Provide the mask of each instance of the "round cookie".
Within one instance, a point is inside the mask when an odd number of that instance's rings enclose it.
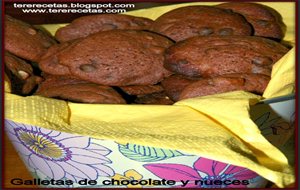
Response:
[[[78,78],[99,84],[111,86],[145,85],[156,84],[171,73],[163,67],[164,57],[164,52],[166,48],[173,44],[171,41],[164,37],[150,32],[129,30],[114,30],[110,31],[98,32],[80,40],[76,44],[64,49],[63,51],[60,51],[50,58],[40,62],[40,64],[49,64],[43,61],[49,62],[52,64],[59,64],[67,66],[72,75]]]
[[[35,88],[42,80],[42,78],[34,75],[32,66],[25,61],[13,55],[8,52],[5,52],[4,57],[5,67],[5,71],[12,84],[12,93],[23,95],[27,95],[31,93]]]
[[[44,73],[43,74],[44,79],[43,81],[39,86],[36,92],[37,93],[41,93],[46,90],[50,88],[53,88],[59,86],[75,84],[86,84],[90,82],[82,80],[73,77],[71,76],[55,75],[51,75]]]
[[[144,95],[154,93],[160,92],[164,90],[161,85],[141,85],[137,86],[127,86],[119,87],[122,91],[129,95]]]
[[[53,75],[71,75],[71,74],[68,67],[58,63],[57,60],[58,59],[57,56],[58,53],[63,53],[64,50],[71,47],[77,43],[77,41],[70,41],[72,42],[67,42],[59,44],[56,44],[50,47],[47,51],[41,58],[39,64],[39,68],[44,72]]]
[[[162,81],[161,84],[165,91],[165,92],[170,99],[174,101],[178,101],[179,99],[180,94],[184,89],[184,88],[190,84],[200,79],[198,78],[191,78],[185,77],[181,75],[171,75]]]
[[[93,15],[80,17],[71,22],[70,24],[57,30],[55,36],[58,41],[63,42],[85,37],[91,34],[101,31],[106,31],[116,29],[120,29],[143,30],[147,30],[153,21],[150,19],[141,17],[137,17],[128,15],[114,14],[99,14],[97,15]]]
[[[24,59],[37,62],[50,46],[56,43],[54,39],[50,38],[52,37],[44,31],[19,20],[13,18],[7,15],[5,16],[4,31],[4,45],[6,50],[15,55]]]
[[[200,36],[233,35],[252,35],[252,28],[250,24],[239,14],[219,8],[210,6],[186,6],[188,7],[183,7],[172,10],[164,14],[155,20],[151,28],[151,30],[164,35],[176,41],[176,42],[195,36]]]
[[[165,56],[165,62],[164,66],[169,70],[182,75],[193,77],[199,76],[204,77],[208,77],[233,73],[253,73],[270,75],[273,64],[283,56],[288,50],[286,47],[272,40],[260,37],[252,36],[209,36],[207,37],[194,37],[178,43],[167,49]]]
[[[50,87],[41,91],[37,92],[36,95],[38,95],[48,97],[58,98],[75,102],[84,103],[89,103],[110,104],[124,104],[126,103],[124,99],[112,88],[111,87],[94,84],[90,83],[80,84],[76,83],[78,84],[69,84],[61,85]]]
[[[281,15],[275,10],[270,7],[261,4],[255,3],[244,3],[231,2],[229,3],[223,3],[216,6],[222,8],[226,9],[231,10],[244,16],[249,23],[253,26],[254,30],[254,35],[257,36],[267,37],[281,40],[284,36],[286,28],[285,24],[283,23]]]
[[[251,92],[258,94],[263,94],[266,87],[269,82],[270,78],[269,76],[258,74],[230,74],[226,75],[210,78],[204,78],[187,86],[180,94],[179,100],[196,97],[216,94],[233,91],[238,90],[243,90]]]
[[[6,68],[14,75],[21,79],[21,80],[25,80],[31,76],[32,74],[33,76],[33,69],[31,65],[26,62],[26,61],[21,59],[6,51],[4,55],[4,60]]]
[[[159,105],[172,105],[174,103],[165,93],[161,92],[157,93],[154,93],[145,95],[141,95],[136,98],[134,102],[138,104],[142,104]]]

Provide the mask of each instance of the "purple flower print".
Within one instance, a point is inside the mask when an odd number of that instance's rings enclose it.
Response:
[[[49,178],[57,180],[62,179],[69,179],[76,182],[82,179],[88,179],[95,180],[101,176],[108,177],[114,175],[114,171],[108,166],[111,162],[106,156],[111,153],[111,150],[98,144],[93,143],[89,137],[75,135],[69,134],[29,125],[20,124],[7,120],[5,124],[6,126],[6,131],[11,141],[23,160],[25,161],[30,171],[34,172],[38,170]]]
[[[145,164],[144,167],[160,178],[168,180],[173,180],[177,182],[180,182],[178,187],[182,187],[182,183],[181,180],[186,181],[188,180],[187,184],[183,187],[196,188],[244,188],[251,182],[247,181],[258,176],[256,173],[245,168],[219,162],[204,158],[200,158],[195,162],[192,169],[192,167],[180,164]],[[214,184],[215,181],[221,181],[224,183],[218,184]],[[234,184],[231,183],[235,180]],[[199,182],[202,181],[202,183]]]

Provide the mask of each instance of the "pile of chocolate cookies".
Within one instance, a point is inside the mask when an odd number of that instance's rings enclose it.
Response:
[[[157,104],[170,105],[177,101],[184,99],[238,90],[243,90],[259,94],[263,93],[270,79],[273,64],[286,54],[289,48],[280,43],[284,36],[286,28],[279,13],[269,7],[254,3],[225,3],[215,6],[191,6],[175,9],[164,14],[154,21],[146,18],[115,14],[105,14],[86,16],[78,18],[66,26],[58,29],[55,36],[51,36],[47,31],[23,22],[6,15],[4,32],[5,46],[5,70],[12,83],[12,92],[21,95],[36,95],[84,103],[126,104]]]

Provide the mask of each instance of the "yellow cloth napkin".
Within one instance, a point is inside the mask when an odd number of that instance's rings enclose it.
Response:
[[[292,168],[287,164],[287,160],[282,153],[265,139],[263,137],[255,125],[249,118],[248,112],[249,106],[249,100],[254,101],[258,101],[259,97],[252,94],[239,91],[207,97],[186,100],[179,102],[173,106],[116,105],[96,105],[69,103],[62,101],[35,96],[26,97],[22,97],[10,94],[6,94],[5,103],[5,117],[14,121],[27,124],[35,125],[55,130],[103,139],[109,139],[125,143],[132,143],[149,146],[173,149],[179,150],[212,159],[248,168],[258,173],[258,174],[282,187],[294,182],[294,177]]]
[[[272,80],[269,83],[263,95],[263,97],[268,98],[272,98],[289,94],[295,92],[295,74],[296,76],[295,70],[296,72],[295,65],[296,61],[295,60],[296,55],[295,54],[295,48],[292,48],[289,52],[276,63],[273,67],[271,76]]]
[[[11,82],[8,77],[6,73],[4,73],[4,91],[7,92],[11,92]]]
[[[285,187],[295,181],[294,171],[289,165],[284,155],[264,138],[257,127],[249,117],[249,105],[258,102],[263,97],[240,91],[190,99],[178,102],[172,106],[146,105],[104,105],[69,103],[64,101],[35,96],[25,97],[5,93],[5,118],[18,122],[34,125],[64,132],[78,134],[103,139],[109,139],[120,142],[129,143],[180,150],[189,153],[251,169],[263,177],[273,182],[280,187]],[[295,62],[294,57],[295,53],[293,49],[274,65],[271,81],[266,90],[264,97],[269,98],[288,94],[293,92]],[[294,35],[292,28],[295,22],[285,20],[293,17],[292,13],[285,10],[294,8],[294,3],[263,3],[276,8],[279,12],[285,11],[283,17],[288,27],[287,38],[293,43]],[[181,4],[135,11],[129,14],[154,18],[171,9],[191,4]],[[53,33],[61,25],[44,25]],[[213,3],[204,3],[208,5]]]

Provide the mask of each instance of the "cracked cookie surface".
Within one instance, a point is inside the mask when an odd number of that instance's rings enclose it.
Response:
[[[44,60],[47,63],[39,63],[42,64],[63,65],[67,67],[72,75],[77,78],[99,84],[111,86],[146,85],[156,84],[171,74],[170,72],[163,67],[164,57],[164,52],[166,48],[173,44],[173,42],[160,35],[144,31],[124,30],[113,30],[109,31],[99,32],[77,41],[75,45],[72,45],[58,52]]]
[[[237,35],[252,35],[252,28],[250,24],[246,21],[242,15],[233,12],[228,10],[215,7],[207,6],[188,6],[172,10],[164,14],[155,20],[151,28],[151,30],[164,35],[176,41],[176,42],[195,36]]]
[[[260,37],[252,36],[236,36],[232,37],[228,36],[209,36],[207,37],[194,37],[178,43],[172,46],[166,50],[165,68],[173,72],[187,76],[194,77],[208,77],[234,73],[249,73],[264,74],[270,76],[273,64],[281,58],[285,54],[288,52],[288,48],[272,40]]]
[[[59,29],[54,36],[61,42],[63,42],[85,37],[91,34],[101,31],[105,31],[117,29],[143,30],[147,30],[153,21],[150,19],[142,17],[137,17],[128,15],[112,14],[100,14],[96,15],[84,16],[74,20],[68,25]]]

